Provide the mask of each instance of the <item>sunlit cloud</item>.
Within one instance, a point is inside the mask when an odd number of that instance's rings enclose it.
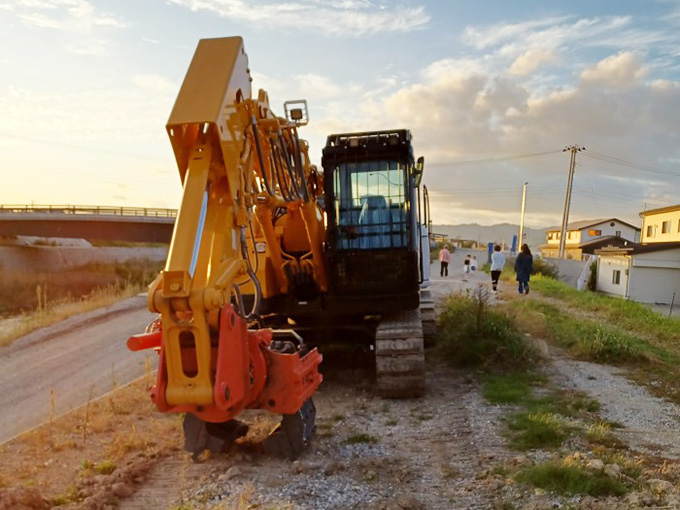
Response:
[[[648,73],[648,69],[642,66],[637,56],[631,52],[623,52],[608,57],[592,66],[587,67],[581,74],[581,77],[584,81],[616,88],[624,88],[632,86],[640,82]]]
[[[44,28],[68,32],[89,33],[98,27],[123,28],[128,26],[127,22],[120,16],[98,10],[88,0],[19,0],[12,9],[23,23],[39,28]]]
[[[235,21],[256,24],[263,27],[286,28],[293,28],[331,36],[345,36],[356,37],[380,33],[402,33],[424,28],[431,20],[424,6],[406,7],[393,7],[385,5],[378,6],[372,2],[353,0],[337,1],[299,0],[295,2],[271,2],[260,0],[247,1],[241,0],[168,0],[172,3],[195,11],[206,10]]]
[[[510,74],[519,75],[525,75],[534,72],[543,64],[553,62],[557,59],[554,50],[531,49],[519,56],[512,64],[509,69]]]

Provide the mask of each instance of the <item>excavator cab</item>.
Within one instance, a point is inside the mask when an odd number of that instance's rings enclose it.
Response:
[[[406,130],[386,131],[329,135],[323,154],[327,232],[326,249],[328,260],[330,290],[334,297],[350,301],[357,300],[365,310],[369,296],[373,313],[417,308],[419,300],[420,267],[416,185],[422,174],[422,165],[414,162],[410,131]]]

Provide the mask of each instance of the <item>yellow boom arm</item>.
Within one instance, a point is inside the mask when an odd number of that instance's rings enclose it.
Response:
[[[291,261],[281,247],[281,230],[273,218],[273,210],[285,210],[288,223],[302,225],[299,243],[310,255],[304,258],[310,264],[320,290],[326,290],[326,274],[322,254],[325,231],[310,183],[320,178],[309,162],[306,143],[298,139],[296,123],[272,115],[266,92],[260,90],[256,100],[251,97],[251,77],[241,37],[200,40],[167,125],[167,129],[183,183],[183,195],[165,268],[150,287],[148,298],[150,310],[160,312],[167,379],[166,399],[169,406],[213,404],[214,342],[217,312],[231,301],[241,302],[242,290],[255,294],[257,303],[263,292],[267,295],[286,293],[289,284],[282,268]],[[195,347],[195,359],[186,359],[187,346]]]

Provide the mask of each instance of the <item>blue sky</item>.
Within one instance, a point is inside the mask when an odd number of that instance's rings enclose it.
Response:
[[[638,225],[640,210],[680,203],[680,1],[573,1],[569,3],[538,1],[506,1],[242,0],[0,0],[0,149],[3,184],[0,188],[0,204],[34,203],[176,207],[180,197],[179,178],[164,127],[198,39],[242,35],[257,88],[265,88],[277,113],[286,99],[308,99],[312,123],[301,131],[310,143],[312,159],[317,162],[328,133],[387,128],[411,128],[416,152],[426,158],[425,184],[429,187],[436,224],[518,222],[522,182],[528,181],[527,223],[533,227],[560,223],[569,157],[561,149],[574,143],[587,147],[579,156],[570,215],[573,220],[615,216]]]

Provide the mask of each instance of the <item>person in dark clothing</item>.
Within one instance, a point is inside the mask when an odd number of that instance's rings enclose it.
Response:
[[[521,251],[518,255],[515,261],[515,269],[517,274],[518,288],[519,294],[529,294],[529,282],[533,267],[533,258],[530,250],[527,244],[522,244]]]

